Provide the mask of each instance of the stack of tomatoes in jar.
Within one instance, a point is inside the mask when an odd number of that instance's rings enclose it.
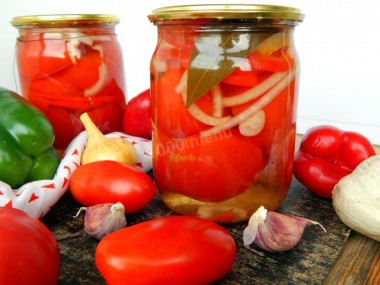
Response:
[[[55,147],[61,150],[65,150],[67,146],[84,128],[79,118],[82,113],[87,112],[96,125],[105,133],[122,130],[122,118],[125,105],[122,53],[115,32],[115,25],[120,21],[113,15],[85,15],[55,15],[15,17],[11,23],[19,29],[19,34],[16,52],[19,78],[22,95],[45,114],[53,125],[56,137],[55,142]]]
[[[230,28],[200,19],[179,21],[165,21],[165,25],[158,24],[158,44],[151,62],[151,84],[154,132],[153,139],[155,179],[162,198],[169,207],[179,213],[195,215],[216,221],[233,222],[247,219],[261,204],[271,210],[277,209],[285,197],[291,180],[295,133],[295,122],[297,87],[297,58],[293,40],[293,30],[286,26],[274,28]]]

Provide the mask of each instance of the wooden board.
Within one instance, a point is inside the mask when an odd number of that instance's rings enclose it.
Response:
[[[318,226],[313,225],[306,228],[302,239],[296,247],[284,253],[265,253],[264,258],[249,251],[243,247],[242,236],[246,223],[242,223],[224,226],[234,238],[238,249],[234,266],[226,276],[213,284],[322,284],[334,265],[350,234],[350,229],[343,224],[333,210],[331,200],[318,197],[303,187],[297,180],[293,179],[288,195],[279,211],[284,214],[300,216],[320,222],[326,229],[326,233]],[[106,284],[98,272],[94,262],[94,255],[98,241],[88,236],[83,229],[83,214],[77,218],[73,217],[81,206],[73,200],[70,194],[65,194],[49,213],[43,218],[43,222],[51,229],[58,241],[61,253],[61,275],[58,284]],[[159,217],[175,214],[164,205],[157,195],[154,200],[145,208],[137,213],[127,215],[128,226]]]

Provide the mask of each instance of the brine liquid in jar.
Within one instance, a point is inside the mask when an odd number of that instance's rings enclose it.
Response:
[[[157,46],[151,61],[151,88],[153,112],[153,172],[160,196],[169,208],[178,213],[197,216],[218,222],[227,223],[247,220],[260,205],[274,212],[286,197],[291,180],[294,149],[299,66],[293,38],[294,28],[303,16],[298,9],[286,7],[259,5],[240,5],[224,6],[206,5],[200,6],[167,7],[156,10],[149,16],[158,28]],[[282,8],[285,19],[277,19],[275,11]],[[265,14],[269,19],[262,19]]]
[[[54,146],[59,150],[64,151],[68,145],[84,128],[79,118],[82,113],[87,112],[92,120],[103,133],[122,130],[122,117],[125,106],[123,65],[121,49],[114,28],[119,21],[114,15],[81,14],[79,15],[48,15],[15,17],[11,23],[18,29],[19,34],[16,49],[16,58],[21,94],[46,115],[52,124],[55,132],[55,141]]]

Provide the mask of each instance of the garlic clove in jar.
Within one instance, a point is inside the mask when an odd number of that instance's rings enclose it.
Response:
[[[79,215],[82,210],[86,211],[84,222],[85,231],[91,236],[97,239],[101,239],[108,234],[120,229],[124,228],[127,224],[125,214],[125,210],[124,206],[120,201],[115,204],[111,203],[100,204],[88,207],[81,207],[75,217]]]
[[[369,158],[360,163],[351,174],[344,177],[337,183],[332,192],[332,202],[335,210],[342,222],[352,229],[360,233],[377,241],[380,241],[380,154]]]
[[[297,245],[302,236],[305,227],[310,224],[316,224],[322,227],[323,231],[327,232],[322,225],[316,222],[300,217],[286,215],[275,212],[269,211],[262,206],[261,205],[251,217],[243,233],[243,241],[246,248],[262,256],[264,254],[249,247],[253,243],[263,250],[271,252],[280,252],[288,250]]]

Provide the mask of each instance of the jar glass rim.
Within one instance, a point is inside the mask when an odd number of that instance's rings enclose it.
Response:
[[[155,9],[148,15],[148,19],[153,23],[164,20],[187,19],[217,19],[221,20],[226,19],[276,19],[299,22],[302,22],[305,16],[300,9],[294,7],[273,5],[257,4],[227,4],[223,5],[215,4],[202,4],[198,5],[193,5],[171,6],[163,7]]]
[[[49,15],[35,15],[17,16],[12,19],[11,24],[16,27],[19,26],[28,26],[51,25],[73,25],[88,24],[86,25],[97,24],[110,23],[116,24],[121,21],[114,15],[106,14],[51,14]]]

